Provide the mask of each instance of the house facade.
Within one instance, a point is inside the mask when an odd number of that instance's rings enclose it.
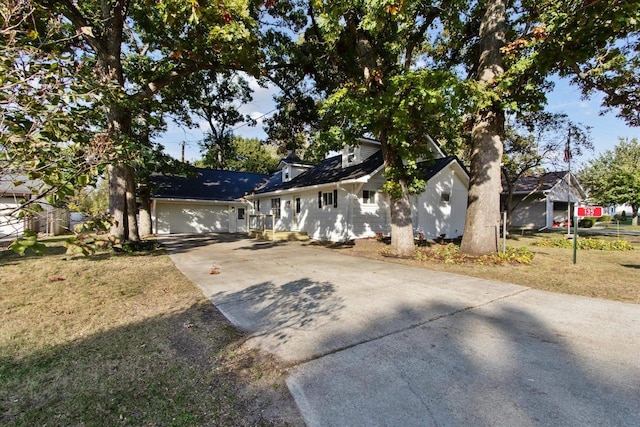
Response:
[[[511,204],[512,209],[510,226],[515,228],[530,229],[546,229],[561,226],[566,227],[572,214],[574,208],[585,201],[587,196],[574,175],[566,171],[526,175],[517,180],[514,186],[513,196]],[[502,194],[503,206],[506,210],[506,200],[507,194],[504,190]],[[507,185],[503,183],[503,189]]]
[[[155,234],[224,232],[244,233],[260,224],[275,232],[299,233],[317,240],[340,241],[391,234],[391,220],[389,198],[382,188],[385,182],[383,174],[383,160],[379,142],[363,138],[358,146],[345,147],[341,152],[334,153],[316,165],[305,162],[292,152],[282,159],[277,172],[271,176],[249,173],[199,169],[196,177],[157,175],[152,177],[152,214],[153,230]],[[431,151],[435,160],[420,164],[427,182],[426,189],[420,194],[412,197],[412,215],[415,235],[427,238],[454,238],[462,235],[465,220],[469,179],[468,173],[456,157],[446,157],[437,144],[431,142]]]
[[[358,147],[349,146],[329,157],[317,165],[304,164],[295,154],[290,154],[280,162],[280,171],[273,175],[268,181],[246,197],[251,204],[251,216],[272,215],[275,231],[288,231],[305,233],[316,240],[342,241],[390,234],[391,228],[390,199],[382,190],[384,183],[382,155],[379,142],[362,138]],[[421,164],[428,185],[421,194],[412,197],[412,217],[415,234],[428,238],[444,237],[449,238],[459,237],[463,232],[466,212],[469,177],[458,158],[446,156],[433,141],[430,148],[435,161]]]

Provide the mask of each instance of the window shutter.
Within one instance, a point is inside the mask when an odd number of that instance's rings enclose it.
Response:
[[[322,191],[318,192],[318,208],[322,209],[322,192],[320,192]]]
[[[338,197],[338,193],[337,189],[334,189],[333,192],[333,207],[336,208],[337,208],[338,204],[338,200],[337,195]]]

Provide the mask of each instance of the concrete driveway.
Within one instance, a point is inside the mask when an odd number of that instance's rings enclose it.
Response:
[[[308,426],[502,426],[558,425],[567,426],[640,426],[640,306],[544,292],[514,285],[352,257],[300,243],[279,243],[261,242],[234,235],[168,236],[159,239],[167,248],[172,260],[235,325],[251,333],[250,343],[281,358],[293,367],[287,382]]]

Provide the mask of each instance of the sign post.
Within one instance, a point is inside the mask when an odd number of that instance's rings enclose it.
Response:
[[[574,213],[574,218],[573,216],[574,224],[573,245],[573,264],[575,265],[577,262],[577,251],[578,231],[578,217],[579,216]]]
[[[573,264],[577,264],[577,250],[578,228],[578,217],[599,217],[603,216],[604,211],[603,207],[599,206],[582,206],[574,208],[574,218],[573,216],[574,223],[573,246]]]

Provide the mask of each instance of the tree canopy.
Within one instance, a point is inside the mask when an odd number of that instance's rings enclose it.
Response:
[[[618,144],[612,150],[608,150],[588,163],[579,173],[580,181],[587,191],[590,199],[599,204],[608,205],[630,205],[633,211],[633,225],[638,225],[638,210],[640,206],[640,142],[635,139],[620,139]]]

